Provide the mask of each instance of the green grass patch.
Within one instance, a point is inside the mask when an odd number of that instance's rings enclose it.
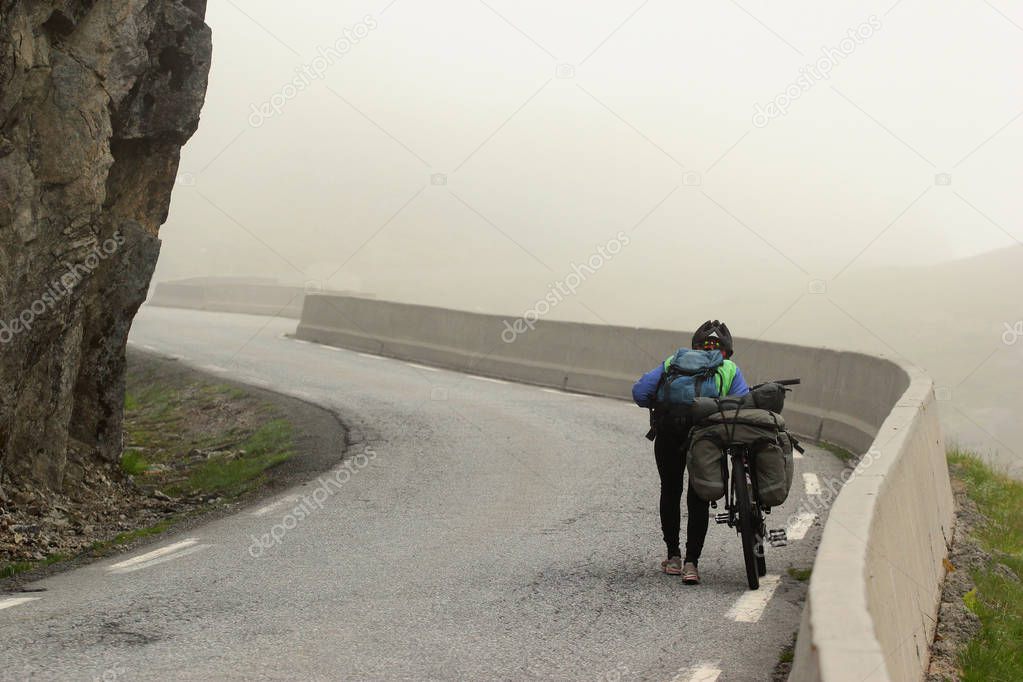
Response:
[[[66,555],[58,553],[49,555],[44,560],[34,561],[11,562],[0,565],[0,579],[5,579],[24,572],[40,567],[48,566],[56,563],[68,560],[70,557]]]
[[[170,518],[159,522],[150,526],[118,534],[111,540],[96,542],[90,548],[93,553],[103,553],[109,550],[130,544],[137,540],[146,538],[161,534],[167,530],[175,523],[176,519]]]
[[[294,454],[294,436],[290,423],[280,418],[276,408],[239,388],[215,382],[163,376],[151,371],[141,370],[129,375],[125,403],[126,445],[132,446],[121,458],[122,469],[133,475],[147,474],[138,481],[171,495],[214,494],[225,497],[235,497],[255,488],[265,480],[265,472]]]
[[[790,566],[787,570],[788,575],[794,579],[803,582],[808,581],[812,573],[812,568],[802,569],[798,569]]]
[[[831,453],[844,462],[850,462],[858,458],[853,453],[835,444],[827,442],[823,442],[818,445],[823,449]]]
[[[139,453],[135,451],[128,451],[122,455],[120,463],[123,471],[131,475],[139,475],[143,473],[148,469],[149,465],[148,461]]]
[[[236,496],[245,492],[261,482],[266,470],[281,463],[293,455],[293,437],[291,425],[284,420],[276,419],[263,425],[240,446],[246,455],[230,460],[212,460],[205,463],[195,470],[188,478],[187,487],[192,490]]]
[[[992,564],[974,571],[972,576],[977,588],[964,596],[965,605],[980,617],[982,625],[979,635],[968,644],[960,659],[963,682],[977,682],[989,680],[1023,680],[1023,554],[1023,484],[996,472],[972,454],[957,450],[949,454],[950,467],[954,476],[964,482],[968,494],[985,518],[984,526],[973,529],[976,538],[984,550],[992,555]],[[1003,565],[1010,571],[995,570],[997,562]]]
[[[238,496],[260,485],[264,480],[265,471],[289,459],[294,453],[293,429],[286,420],[274,419],[265,423],[238,445],[241,455],[231,459],[215,458],[202,463],[191,470],[186,479],[172,483],[167,488],[168,493],[174,495],[194,493],[217,494],[229,497]]]

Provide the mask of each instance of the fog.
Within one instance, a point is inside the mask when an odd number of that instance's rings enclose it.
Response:
[[[208,16],[216,45],[210,87],[200,130],[184,151],[156,280],[207,275],[260,276],[317,287],[363,291],[382,298],[518,316],[572,281],[546,318],[691,330],[707,317],[725,318],[737,335],[867,350],[921,365],[934,376],[952,437],[1019,466],[1015,379],[1020,376],[1023,315],[1016,288],[1022,257],[1023,93],[1017,83],[1023,56],[1023,11],[998,3],[900,1],[780,5],[749,0],[737,3],[462,1],[298,2],[210,0]]]

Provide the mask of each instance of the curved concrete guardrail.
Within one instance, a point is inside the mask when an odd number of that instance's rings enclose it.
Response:
[[[219,312],[231,312],[299,319],[307,289],[302,287],[283,285],[272,279],[248,278],[196,278],[183,280],[163,282],[157,284],[148,304],[163,307],[177,307]],[[346,295],[353,295],[348,292],[335,292]]]
[[[801,377],[804,382],[786,404],[786,420],[794,431],[865,455],[845,484],[831,509],[813,570],[791,680],[921,680],[927,665],[954,518],[952,496],[931,379],[918,371],[885,359],[857,353],[737,339],[737,359],[751,381]],[[548,321],[519,321],[498,316],[342,296],[313,294],[306,297],[297,335],[301,339],[484,375],[600,395],[629,399],[634,380],[690,340],[688,333]],[[644,425],[637,412],[637,439]]]

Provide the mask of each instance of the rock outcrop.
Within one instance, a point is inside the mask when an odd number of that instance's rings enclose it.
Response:
[[[0,490],[30,486],[56,491],[74,486],[91,466],[115,466],[121,450],[126,337],[132,320],[145,297],[159,251],[158,229],[166,219],[181,147],[196,130],[206,89],[211,56],[211,33],[204,21],[207,0],[0,0]]]

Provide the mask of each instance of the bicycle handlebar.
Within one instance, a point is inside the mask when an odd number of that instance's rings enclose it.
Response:
[[[775,384],[783,386],[792,386],[801,384],[801,379],[787,379],[785,380],[778,380],[756,385],[751,388],[751,390],[755,390],[760,388],[769,384]]]

